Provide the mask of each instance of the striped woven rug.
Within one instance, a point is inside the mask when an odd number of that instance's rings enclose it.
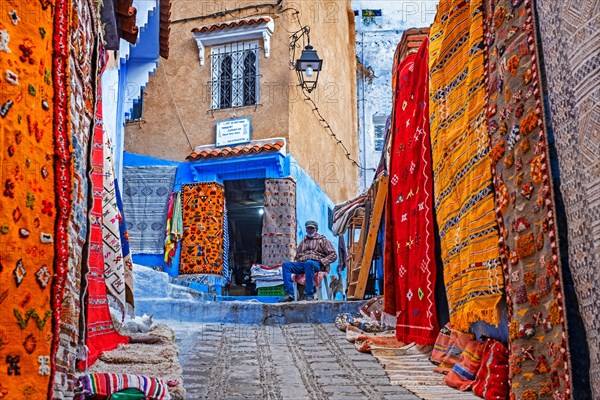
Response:
[[[460,0],[442,0],[438,7],[438,13],[430,31],[429,65],[430,69],[430,129],[434,178],[434,204],[439,227],[445,281],[450,310],[450,321],[455,328],[467,332],[470,323],[481,320],[497,325],[500,321],[497,306],[503,294],[504,284],[498,246],[499,237],[494,212],[494,202],[485,111],[486,95],[484,81],[483,6],[481,0],[467,2]]]

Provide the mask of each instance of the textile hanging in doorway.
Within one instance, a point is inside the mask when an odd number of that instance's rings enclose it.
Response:
[[[398,83],[392,127],[390,171],[390,217],[388,221],[393,226],[390,241],[393,255],[391,259],[393,265],[392,276],[385,279],[394,279],[396,323],[396,337],[400,342],[427,345],[434,344],[439,331],[437,319],[434,293],[436,277],[433,213],[433,189],[429,130],[428,83],[428,40],[426,37],[417,53],[405,57],[398,67]]]
[[[513,393],[516,398],[533,398],[551,396],[555,399],[571,398],[571,386],[562,276],[557,234],[555,205],[548,149],[548,137],[545,123],[540,70],[538,59],[533,7],[532,0],[521,2],[499,0],[490,3],[487,43],[489,66],[488,88],[490,96],[487,116],[492,149],[492,163],[496,193],[497,216],[502,236],[501,248],[507,279],[507,299],[509,306],[510,367]]]
[[[206,183],[182,184],[182,205],[183,235],[181,253],[181,258],[179,274],[202,274],[223,276],[224,230],[224,207],[225,203],[224,188],[221,184],[214,182],[204,182]]]
[[[438,222],[445,282],[450,312],[450,322],[454,328],[466,332],[473,321],[481,320],[496,325],[500,322],[498,306],[503,294],[504,284],[498,246],[499,235],[495,218],[493,190],[485,115],[486,94],[484,85],[483,10],[482,1],[440,0],[438,12],[430,31],[430,90],[429,101],[436,218]]]
[[[278,265],[286,261],[290,261],[295,258],[296,250],[296,184],[294,180],[290,178],[282,179],[265,179],[264,209],[262,235],[262,264],[271,266]]]

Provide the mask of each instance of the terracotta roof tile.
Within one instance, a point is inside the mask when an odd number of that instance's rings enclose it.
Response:
[[[270,22],[273,20],[269,17],[263,16],[264,17],[259,17],[242,19],[234,21],[223,22],[210,25],[203,26],[192,29],[192,32],[201,33],[206,32],[210,32],[218,30],[227,28],[231,28],[246,25],[250,25]]]
[[[169,55],[169,43],[171,16],[171,0],[160,0],[160,17],[159,34],[160,56],[167,59]]]
[[[274,152],[278,152],[285,146],[285,142],[282,140],[275,140],[277,141],[258,144],[253,144],[251,143],[238,145],[231,147],[221,147],[217,148],[215,147],[197,148],[185,159],[189,161],[197,161],[203,159],[222,158],[232,156],[240,156],[254,154]]]

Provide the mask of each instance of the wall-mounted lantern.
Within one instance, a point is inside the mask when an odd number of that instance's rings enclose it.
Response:
[[[291,36],[291,41],[290,48],[292,52],[292,57],[294,57],[295,49],[300,38],[306,35],[307,37],[307,44],[302,52],[300,57],[296,61],[292,63],[295,67],[301,87],[309,93],[315,89],[317,84],[319,75],[322,68],[323,60],[319,58],[317,52],[310,43],[309,27],[305,26],[299,31],[295,33]]]

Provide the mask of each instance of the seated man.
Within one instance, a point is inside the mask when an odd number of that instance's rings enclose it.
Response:
[[[305,296],[305,300],[314,300],[314,274],[321,270],[329,272],[329,265],[337,259],[337,255],[335,250],[329,240],[324,236],[317,233],[318,227],[317,222],[309,220],[305,223],[306,231],[306,236],[298,246],[295,262],[284,262],[282,265],[282,270],[284,285],[284,290],[287,296],[279,302],[289,302],[294,300],[293,291],[292,274],[305,274],[306,281]]]

